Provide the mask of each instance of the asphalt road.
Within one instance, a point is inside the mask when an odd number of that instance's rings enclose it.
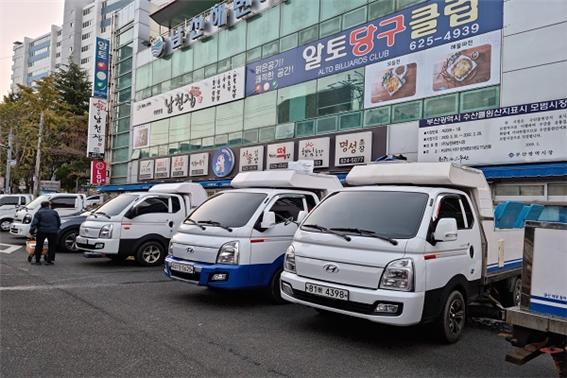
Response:
[[[7,244],[24,244],[2,232],[0,239],[0,273],[0,377],[33,376],[227,376],[233,377],[266,376],[341,376],[345,377],[394,376],[500,376],[519,377],[554,376],[553,364],[548,356],[539,357],[521,368],[505,362],[504,357],[511,347],[498,332],[498,328],[470,321],[464,338],[456,345],[437,344],[428,327],[393,328],[344,317],[324,317],[309,308],[293,305],[273,305],[259,292],[219,292],[167,280],[159,268],[141,268],[131,261],[116,264],[104,258],[88,259],[79,254],[58,254],[54,266],[28,265],[23,247],[11,253]]]

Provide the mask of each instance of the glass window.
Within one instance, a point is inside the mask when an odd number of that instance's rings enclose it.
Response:
[[[373,20],[391,13],[395,12],[395,0],[377,0],[370,4],[369,5],[369,20]]]
[[[247,61],[248,63],[261,59],[262,49],[261,47],[257,47],[257,48],[252,49],[247,52]]]
[[[15,196],[10,196],[6,197],[0,198],[0,206],[7,205],[18,205],[19,203],[19,197]]]
[[[266,142],[273,141],[275,138],[275,127],[268,127],[260,129],[259,130],[259,141],[262,142]]]
[[[128,148],[126,147],[127,148],[113,149],[112,152],[112,161],[114,162],[127,161],[128,159]]]
[[[392,116],[392,123],[396,123],[409,121],[416,120],[421,118],[422,110],[422,100],[416,101],[393,105],[392,108],[393,115]]]
[[[297,47],[298,43],[297,41],[298,37],[296,32],[293,34],[289,35],[280,39],[280,52],[282,52]]]
[[[217,146],[223,146],[228,144],[228,134],[223,134],[219,135],[216,135],[214,138],[214,145]]]
[[[162,82],[171,79],[171,60],[169,59],[160,58],[155,60],[152,64],[152,82],[154,85]]]
[[[50,200],[52,209],[67,208],[74,208],[76,203],[76,197],[57,197]]]
[[[438,211],[437,219],[452,218],[456,220],[458,229],[465,229],[464,214],[463,214],[459,198],[451,196],[443,198]]]
[[[364,69],[361,68],[326,77],[318,80],[318,91],[317,95],[318,115],[322,115],[331,114],[344,111],[357,110],[362,107],[364,88]]]
[[[365,127],[369,127],[389,124],[390,122],[391,110],[391,106],[386,106],[367,110],[364,117],[364,123]]]
[[[233,102],[216,107],[216,126],[215,133],[220,134],[238,131],[241,131],[243,127],[244,100],[241,100]]]
[[[361,127],[362,116],[362,112],[358,112],[354,113],[346,114],[340,116],[339,119],[339,129],[342,130],[357,128]]]
[[[150,142],[152,146],[160,145],[161,144],[168,143],[169,119],[165,119],[157,121],[151,123],[150,132]]]
[[[192,71],[193,69],[193,49],[190,48],[182,50],[178,50],[172,54],[171,62],[172,60],[172,76],[175,77],[179,76]]]
[[[118,45],[120,46],[127,43],[131,42],[133,38],[134,30],[133,28],[130,28],[125,31],[121,32],[118,38]]]
[[[226,71],[230,69],[231,67],[231,62],[230,58],[228,58],[218,62],[218,72],[221,73]]]
[[[181,207],[179,198],[175,196],[172,196],[171,199],[172,209],[172,213],[176,213],[181,210]]]
[[[403,9],[419,3],[426,1],[427,0],[397,0],[397,9]]]
[[[279,51],[279,40],[275,40],[275,41],[270,42],[262,46],[262,58],[264,58],[277,54]]]
[[[318,25],[315,25],[298,32],[299,39],[299,43],[300,45],[305,44],[318,39],[319,30]]]
[[[190,119],[191,113],[190,113],[170,118],[169,131],[169,142],[185,141],[190,139]]]
[[[322,38],[338,32],[341,31],[341,18],[340,16],[328,20],[321,23],[320,26],[320,37]]]
[[[350,10],[366,4],[366,0],[321,0],[321,20],[325,20]]]
[[[202,139],[192,139],[190,142],[190,150],[195,151],[193,150],[198,150],[202,148]]]
[[[113,147],[114,148],[122,147],[124,146],[128,146],[129,142],[129,133],[123,133],[125,134],[120,134],[114,135],[112,139]]]
[[[243,42],[246,37],[246,32],[247,22],[240,22],[232,28],[223,30],[218,33],[218,45],[219,51],[218,55],[219,60],[235,55],[244,51],[246,46]]]
[[[320,118],[316,120],[316,133],[319,134],[333,132],[337,130],[337,117],[335,116],[331,116],[333,117],[328,117]]]
[[[544,185],[521,185],[520,188],[520,196],[543,196],[545,191],[545,189]]]
[[[131,99],[131,88],[126,88],[128,89],[123,90],[118,93],[118,102],[121,103],[132,100]]]
[[[215,107],[210,108],[198,111],[192,113],[191,118],[191,137],[196,138],[206,137],[214,135],[214,131],[215,129],[214,125],[215,119]]]
[[[303,203],[303,197],[284,197],[277,200],[272,206],[269,210],[275,213],[276,223],[288,222],[290,220],[296,221],[298,218],[299,212],[304,210]]]
[[[366,22],[367,12],[367,7],[362,7],[350,12],[343,15],[343,31],[352,27]]]
[[[130,124],[130,118],[128,117],[129,118],[125,118],[119,119],[116,123],[115,121],[116,127],[116,131],[117,133],[129,130]]]
[[[130,115],[130,109],[131,107],[130,103],[126,103],[118,106],[117,110],[118,116],[118,118],[127,117],[131,116]]]
[[[236,132],[234,133],[230,133],[228,136],[228,144],[231,145],[238,145],[242,143],[243,133],[241,132]]]
[[[194,68],[200,68],[217,61],[218,38],[214,37],[206,41],[194,44]]]
[[[246,130],[245,132],[244,130],[242,143],[244,144],[248,144],[257,143],[258,141],[258,129],[253,129],[255,130]]]
[[[276,122],[276,101],[277,91],[273,91],[262,94],[248,97],[245,100],[244,129],[252,129],[261,127],[274,125]]]
[[[214,63],[210,65],[209,65],[204,68],[204,74],[205,78],[207,78],[215,75],[216,73],[217,75],[217,65],[218,64]]]
[[[258,17],[247,22],[248,26],[247,31],[247,48],[251,49],[261,45],[269,41],[277,39],[279,37],[280,17],[280,7],[278,6],[264,12],[262,12],[261,17]],[[237,43],[242,45],[242,42]]]
[[[285,3],[275,9],[282,8],[281,27],[281,32],[284,36],[317,23],[319,18],[319,1],[290,1],[292,2]],[[346,2],[351,2],[349,1],[340,0]]]
[[[475,90],[470,91],[461,93],[460,104],[460,112],[468,112],[495,108],[499,107],[500,101],[499,97],[500,93],[500,89],[498,85],[497,87],[492,87]]]
[[[311,136],[315,134],[315,121],[313,120],[309,120],[307,121],[297,122],[296,125],[296,136],[299,137]]]
[[[496,185],[494,189],[495,193],[495,196],[519,196],[519,185],[511,185],[506,184],[502,185]]]
[[[150,64],[146,64],[146,65],[139,67],[136,71],[136,91],[150,87],[152,84],[152,65]]]
[[[224,226],[233,227],[241,227],[247,224],[265,198],[266,194],[260,193],[230,192],[222,192],[209,199],[196,209],[188,218],[195,222],[210,221],[217,222]],[[204,224],[205,228],[210,226]],[[185,221],[189,225],[191,222]]]
[[[131,57],[133,52],[132,45],[132,44],[121,47],[121,48],[118,49],[118,57],[119,61]]]
[[[234,68],[240,67],[245,65],[246,63],[246,53],[242,53],[240,54],[235,56],[231,58],[231,67]]]
[[[192,83],[192,79],[193,77],[191,73],[187,73],[187,74],[182,75],[172,79],[170,87],[173,88],[171,89],[176,88]]]
[[[283,123],[299,121],[309,118],[315,117],[317,112],[316,105],[317,101],[316,96],[316,88],[317,84],[315,80],[284,88],[278,90],[277,113],[278,111],[278,123]]]
[[[179,150],[179,143],[170,143],[168,146],[168,153],[166,154],[170,155],[177,154]]]
[[[204,148],[214,147],[215,143],[215,139],[212,135],[211,137],[202,138],[201,143],[202,144],[201,147]]]
[[[548,195],[551,196],[567,196],[567,183],[549,183],[548,186]]]
[[[132,58],[130,58],[119,63],[118,66],[118,75],[122,75],[123,74],[131,71],[132,69]]]
[[[121,90],[130,87],[132,82],[131,75],[127,74],[118,78],[118,89]]]
[[[425,118],[441,116],[450,114],[454,114],[458,113],[458,94],[451,94],[447,95],[429,98],[424,100],[424,116]]]
[[[132,218],[146,214],[161,213],[169,213],[169,204],[168,197],[149,197],[139,203],[129,211],[128,218]]]
[[[294,136],[294,123],[288,123],[286,124],[281,124],[276,126],[275,137],[275,139],[286,139],[293,138]]]

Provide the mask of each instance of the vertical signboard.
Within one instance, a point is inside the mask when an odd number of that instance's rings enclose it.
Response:
[[[372,140],[372,132],[365,132],[350,134],[337,135],[335,141],[335,167],[344,166],[349,166],[359,164],[364,164],[370,162],[371,158]]]
[[[139,164],[139,180],[149,180],[154,178],[154,160],[141,160]]]
[[[299,141],[299,147],[298,160],[312,160],[315,168],[329,168],[330,141],[330,137],[325,138],[309,139]]]
[[[172,157],[171,170],[171,177],[175,178],[178,177],[187,177],[188,175],[189,155],[178,155]]]
[[[89,104],[88,134],[87,147],[87,157],[91,158],[100,159],[104,157],[105,145],[106,122],[107,116],[107,101],[105,100],[91,97]]]
[[[170,158],[160,158],[155,160],[155,177],[156,179],[161,178],[169,178],[170,176]]]
[[[240,148],[239,170],[240,172],[253,171],[263,171],[264,150],[264,146],[260,145],[261,146],[256,146],[244,148]]]
[[[280,143],[272,144],[267,146],[267,157],[266,161],[267,169],[284,169],[288,168],[288,162],[293,161],[294,155],[294,142],[287,142],[285,143]]]
[[[107,177],[106,165],[105,161],[98,160],[94,161],[94,159],[91,163],[91,178],[90,183],[94,185],[105,185]]]
[[[208,153],[199,153],[190,155],[190,176],[204,176],[208,175],[208,165],[209,157]]]
[[[110,45],[109,40],[97,37],[95,45],[95,61],[92,96],[107,99],[109,76],[109,49]]]

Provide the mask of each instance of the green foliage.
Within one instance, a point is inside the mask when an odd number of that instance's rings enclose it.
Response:
[[[72,113],[80,115],[88,111],[89,99],[91,92],[91,84],[88,80],[87,73],[79,68],[81,67],[70,60],[65,70],[62,65],[53,75],[55,79],[55,87],[60,94],[64,102],[68,105]]]

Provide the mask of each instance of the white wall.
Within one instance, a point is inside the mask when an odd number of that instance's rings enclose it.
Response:
[[[387,154],[402,154],[410,161],[417,161],[418,149],[418,128],[419,122],[416,121],[409,122],[389,125],[388,128]]]

